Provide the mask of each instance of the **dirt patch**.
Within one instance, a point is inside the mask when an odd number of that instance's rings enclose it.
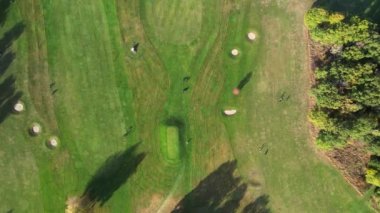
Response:
[[[136,212],[146,213],[155,212],[160,206],[163,200],[163,196],[159,194],[153,194],[149,200],[150,201],[148,205],[147,206],[143,208]]]
[[[333,149],[335,150],[325,152],[326,156],[328,157],[335,167],[337,167],[344,175],[347,181],[351,184],[362,194],[369,189],[369,185],[365,182],[365,176],[366,166],[369,161],[370,157],[370,153],[368,153],[367,148],[363,143],[358,142],[349,143],[345,148],[341,149]]]
[[[66,206],[65,213],[73,213],[78,212],[81,208],[81,201],[80,197],[72,196],[74,197],[69,197],[66,202]]]
[[[167,198],[167,200],[165,200],[164,206],[160,207],[159,211],[156,213],[163,213],[170,212],[174,209],[176,205],[180,200],[180,198],[176,198],[172,197],[173,198]]]
[[[308,69],[309,77],[308,76],[309,83],[309,91],[315,84],[315,75],[314,71],[316,67],[314,58],[320,58],[317,53],[318,51],[315,50],[315,44],[310,38],[310,36],[305,26],[304,28],[304,37],[307,42],[308,65]],[[316,129],[309,121],[309,132],[314,146],[314,144],[315,140],[318,134],[318,129]],[[316,103],[316,100],[312,97],[314,96],[309,95],[308,98],[308,112],[309,114],[314,107]]]
[[[151,200],[150,201],[147,206],[138,210],[137,212],[144,213],[148,213],[155,212],[159,213],[164,212],[169,212],[174,209],[174,208],[176,204],[179,200],[179,197],[178,199],[172,198],[170,197],[164,200],[164,196],[161,194],[153,194],[149,200]]]

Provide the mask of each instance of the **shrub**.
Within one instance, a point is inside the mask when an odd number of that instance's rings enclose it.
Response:
[[[308,11],[305,17],[305,23],[308,28],[309,29],[313,29],[315,28],[322,23],[328,21],[329,13],[325,10],[321,8],[313,8]]]
[[[378,187],[380,187],[380,175],[378,170],[372,169],[367,169],[366,174],[366,181],[370,184],[374,185]]]
[[[320,131],[316,140],[316,142],[317,146],[321,149],[328,150],[335,148],[343,147],[347,142],[345,139],[340,137],[340,135],[325,131],[321,130],[323,131]]]

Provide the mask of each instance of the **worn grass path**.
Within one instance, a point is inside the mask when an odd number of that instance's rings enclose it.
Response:
[[[141,141],[136,151],[146,155],[133,174],[119,185],[120,177],[109,177],[110,186],[116,187],[100,210],[104,212],[169,212],[185,194],[192,190],[200,181],[226,161],[233,159],[238,160],[238,174],[244,182],[251,184],[241,203],[241,207],[264,193],[269,195],[269,206],[276,212],[370,212],[368,204],[354,192],[337,171],[317,158],[309,142],[306,114],[308,82],[306,47],[303,35],[303,15],[312,1],[233,1],[223,0],[219,1],[119,0],[79,0],[69,3],[64,0],[17,0],[10,6],[5,24],[0,29],[0,36],[21,20],[26,26],[23,33],[10,48],[17,55],[10,67],[0,77],[0,85],[8,75],[15,75],[17,89],[23,92],[22,99],[26,105],[26,112],[18,115],[10,115],[0,126],[0,192],[3,196],[0,202],[0,213],[13,209],[17,212],[63,212],[68,197],[81,195],[101,165],[108,165],[109,157]],[[184,142],[181,159],[174,164],[165,159],[160,142],[160,127],[169,120],[180,124],[179,136]],[[35,120],[43,125],[43,134],[37,137],[29,137],[27,127]],[[57,150],[51,151],[44,146],[44,140],[51,135],[58,135],[61,144]],[[236,98],[231,91],[248,73],[252,73],[252,78]],[[225,107],[237,107],[238,115],[227,118],[221,113]],[[245,35],[250,31],[255,31],[258,36],[256,42],[249,42]],[[289,101],[279,103],[277,98],[284,92],[290,95]],[[232,58],[229,53],[235,47],[242,51],[238,58]],[[130,47],[139,42],[138,54],[130,53]],[[268,150],[266,155],[259,150],[263,143]],[[113,164],[111,171],[123,165]]]

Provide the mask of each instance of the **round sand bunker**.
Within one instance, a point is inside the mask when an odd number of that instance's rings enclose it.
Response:
[[[18,101],[14,106],[13,108],[15,112],[19,113],[25,110],[24,103],[20,101]]]
[[[49,148],[54,149],[58,147],[59,141],[57,137],[53,136],[51,137],[47,140],[47,143],[46,143]]]
[[[249,32],[247,35],[248,39],[252,41],[256,39],[256,34],[253,32]]]
[[[35,135],[39,135],[41,133],[42,129],[41,125],[37,123],[33,123],[31,126],[30,131],[31,134],[37,136]]]
[[[239,54],[239,53],[238,49],[234,49],[231,51],[231,55],[234,56],[238,56]]]

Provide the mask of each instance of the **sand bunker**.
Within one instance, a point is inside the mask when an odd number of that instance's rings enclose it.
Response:
[[[238,56],[239,55],[239,51],[237,49],[233,49],[231,52],[231,55],[234,56]]]
[[[37,135],[41,133],[42,129],[41,125],[37,123],[34,123],[31,125],[30,132],[32,135]]]
[[[58,147],[58,142],[59,144],[58,138],[54,136],[53,136],[49,138],[47,142],[47,146],[52,149],[54,149]]]
[[[253,32],[249,32],[247,35],[248,39],[252,41],[256,39],[256,34]]]
[[[14,111],[19,113],[25,110],[24,104],[20,101],[18,101],[14,106],[14,108],[13,106]]]
[[[224,110],[224,114],[228,116],[229,116],[233,115],[237,113],[237,110],[235,109],[227,109],[229,110]]]

